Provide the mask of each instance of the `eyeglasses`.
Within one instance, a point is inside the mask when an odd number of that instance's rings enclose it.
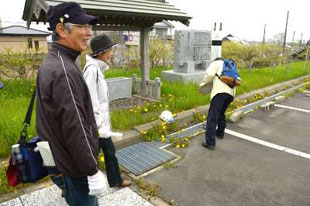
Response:
[[[92,25],[86,24],[83,25],[70,23],[73,27],[74,26],[81,28],[85,30],[91,30],[92,29]]]

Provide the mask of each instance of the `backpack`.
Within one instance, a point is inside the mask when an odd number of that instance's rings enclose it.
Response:
[[[224,61],[223,64],[223,69],[221,74],[220,75],[216,74],[216,75],[219,79],[225,83],[230,87],[233,88],[236,86],[240,86],[241,84],[241,79],[239,74],[238,73],[236,62],[232,59],[226,59],[218,58],[214,60],[220,60]]]

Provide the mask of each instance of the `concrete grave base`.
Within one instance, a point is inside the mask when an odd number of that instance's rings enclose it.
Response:
[[[184,73],[176,72],[173,70],[169,70],[167,71],[163,71],[162,74],[162,78],[169,81],[173,82],[177,81],[184,82],[190,82],[199,83],[204,79],[202,78],[206,75],[206,71],[196,71],[192,73]]]

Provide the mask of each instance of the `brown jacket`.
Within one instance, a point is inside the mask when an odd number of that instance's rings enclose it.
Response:
[[[98,169],[97,157],[99,152],[98,141],[98,135],[96,123],[94,116],[90,95],[82,74],[75,62],[80,53],[71,49],[65,47],[58,44],[53,44],[52,48],[40,67],[37,76],[37,93],[36,118],[37,132],[41,139],[49,142],[56,166],[59,171],[67,175],[75,177],[88,176],[95,174]]]

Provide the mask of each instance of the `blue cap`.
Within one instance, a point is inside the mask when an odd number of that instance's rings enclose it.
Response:
[[[47,11],[46,18],[50,25],[49,29],[50,31],[55,30],[57,24],[60,23],[65,23],[82,24],[80,25],[89,24],[96,24],[98,20],[98,17],[87,15],[85,11],[78,3],[72,2],[65,2],[54,6],[50,6],[49,10]]]

